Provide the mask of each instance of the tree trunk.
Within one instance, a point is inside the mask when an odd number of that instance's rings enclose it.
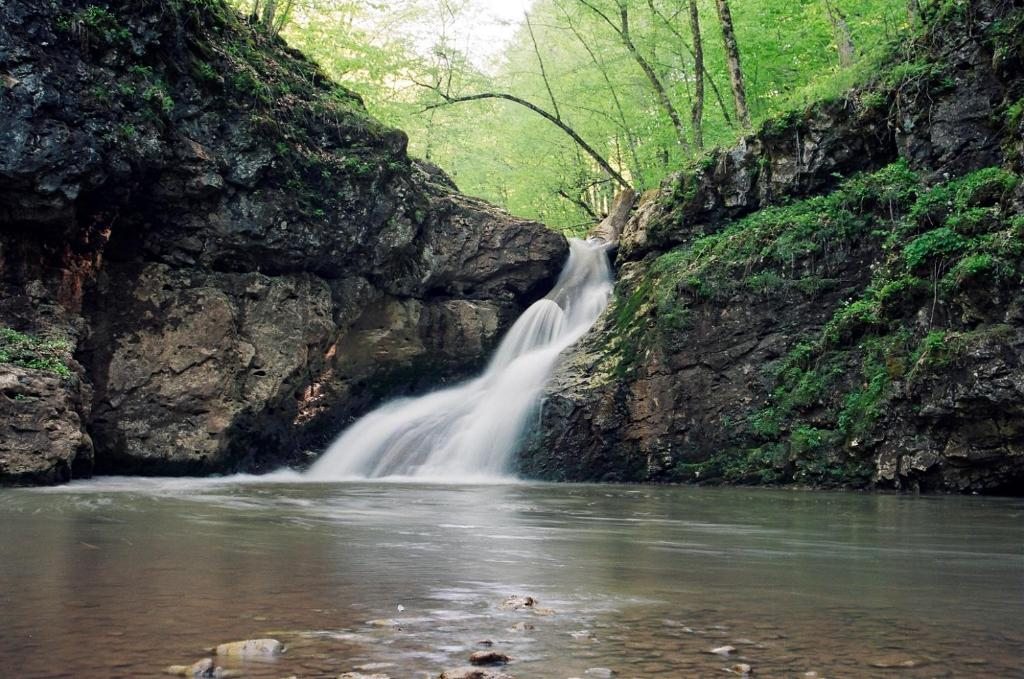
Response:
[[[686,133],[681,119],[659,78],[653,68],[640,53],[633,42],[629,32],[628,11],[624,5],[620,5],[620,20],[621,24],[620,37],[624,45],[645,74],[655,92],[660,104],[669,117],[675,130],[679,142],[684,148],[688,148]]]
[[[630,35],[628,10],[624,0],[618,0],[619,12],[619,21],[617,25],[610,17],[593,4],[587,0],[578,1],[600,16],[619,36],[622,43],[644,73],[656,95],[659,103],[670,119],[677,136],[677,140],[684,149],[689,149],[685,129],[681,119],[659,78],[653,68],[636,47]]]
[[[700,30],[697,0],[689,0],[689,16],[693,42],[695,86],[695,97],[691,111],[691,115],[693,130],[694,145],[699,149],[703,149],[702,123],[703,119],[705,94],[704,87],[704,65],[702,40]]]
[[[537,43],[529,13],[525,11],[524,16],[529,34],[539,66],[541,76],[551,102],[554,114],[557,119],[561,119],[561,116],[557,100],[552,90],[542,56]]]
[[[831,0],[824,0],[828,15],[833,27],[841,68],[847,68],[853,65],[855,58],[855,49],[849,27],[844,14]]]
[[[731,14],[727,0],[716,0],[717,9],[720,20],[730,75],[731,84],[738,118],[745,129],[750,129],[751,125],[749,110],[747,106],[746,96],[739,50],[733,27]]]
[[[618,115],[618,125],[625,136],[633,164],[631,173],[634,179],[640,179],[640,188],[644,188],[643,175],[643,167],[637,154],[637,144],[636,137],[630,127],[619,96],[610,78],[605,63],[598,59],[597,55],[573,23],[570,15],[560,4],[556,3],[562,11],[570,30],[584,49],[588,54],[592,62],[599,71],[605,83]]]
[[[277,0],[267,0],[263,7],[261,19],[261,27],[268,33],[272,33],[277,9]]]
[[[684,38],[669,19],[664,14],[658,10],[654,4],[654,0],[647,0],[647,4],[651,11],[678,40],[676,44],[680,46],[696,61],[696,52],[686,43]],[[712,91],[719,105],[724,119],[727,124],[731,126],[733,122],[728,109],[721,94],[713,76],[708,70],[705,64],[702,69],[704,80],[706,85],[710,85]]]

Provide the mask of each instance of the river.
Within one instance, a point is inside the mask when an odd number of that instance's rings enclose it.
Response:
[[[522,484],[449,486],[424,484],[102,479],[55,489],[0,490],[0,666],[9,677],[158,677],[167,665],[192,663],[218,642],[272,636],[287,645],[287,653],[268,662],[220,663],[246,677],[331,677],[361,667],[398,677],[426,677],[463,664],[485,638],[514,659],[504,670],[517,677],[592,677],[609,667],[620,677],[717,677],[743,662],[760,677],[936,677],[1021,677],[1024,627],[1024,500],[974,497],[928,497],[750,489]],[[501,602],[516,594],[536,597],[534,609],[508,610]],[[726,657],[707,652],[725,645],[736,649]]]

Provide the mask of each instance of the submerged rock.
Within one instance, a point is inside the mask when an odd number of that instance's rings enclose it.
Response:
[[[531,596],[513,595],[508,597],[502,602],[501,607],[508,610],[529,610],[538,615],[545,616],[555,615],[555,610],[539,606],[537,599]]]
[[[218,656],[233,656],[245,658],[268,657],[273,657],[283,654],[284,646],[278,641],[274,639],[252,639],[221,644],[216,647],[215,651]]]
[[[515,679],[512,675],[501,672],[477,667],[463,667],[444,671],[440,674],[439,679]]]
[[[929,664],[927,660],[901,655],[892,655],[872,659],[868,664],[872,667],[883,669],[911,669],[921,667]]]
[[[528,608],[532,608],[537,604],[537,600],[533,596],[511,595],[504,600],[501,605],[502,608],[510,610],[520,610]]]
[[[165,673],[172,675],[184,677],[191,679],[219,679],[224,676],[222,668],[216,667],[212,658],[207,658],[196,662],[191,665],[173,665],[166,668]]]
[[[501,665],[506,664],[512,660],[507,654],[494,651],[476,651],[471,654],[468,661],[473,665],[477,666],[496,665]]]

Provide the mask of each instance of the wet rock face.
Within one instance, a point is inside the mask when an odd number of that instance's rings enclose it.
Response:
[[[735,444],[751,409],[764,403],[769,386],[763,369],[787,352],[795,336],[826,323],[834,307],[870,281],[871,249],[865,244],[848,252],[844,261],[826,275],[846,283],[811,300],[792,289],[767,296],[740,292],[728,300],[710,300],[692,305],[688,328],[651,345],[628,374],[608,358],[609,338],[622,331],[614,323],[614,312],[599,321],[598,332],[589,334],[559,365],[546,392],[539,432],[520,458],[520,469],[529,476],[555,480],[615,482],[701,480],[681,475],[678,469]],[[629,263],[622,269],[616,292],[620,299],[628,299],[643,282],[646,269],[641,263]]]
[[[282,44],[252,35],[237,15],[215,3],[192,10],[153,1],[112,3],[103,12],[79,2],[53,3],[13,0],[0,7],[0,227],[0,325],[68,340],[95,394],[91,402],[68,401],[96,442],[96,468],[107,471],[181,474],[268,468],[322,445],[347,423],[383,398],[465,374],[480,363],[512,319],[553,281],[568,253],[564,237],[460,194],[439,169],[408,159],[405,135],[370,120],[356,96],[328,82],[318,70]],[[55,471],[39,480],[64,480],[68,473]],[[230,57],[210,45],[234,44]]]
[[[87,399],[81,384],[36,370],[0,364],[0,484],[21,485],[51,484],[69,481],[75,470],[90,469],[94,446],[79,415]]]
[[[1007,326],[1005,335],[985,338],[967,350],[961,360],[950,366],[948,373],[905,386],[895,407],[882,424],[894,434],[881,443],[876,462],[879,479],[884,482],[924,490],[940,488],[958,491],[984,490],[992,488],[1019,493],[1023,491],[1024,467],[1024,328]]]

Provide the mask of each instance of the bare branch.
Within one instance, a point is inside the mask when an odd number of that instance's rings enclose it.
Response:
[[[610,163],[575,131],[561,120],[549,112],[526,100],[511,94],[498,92],[487,92],[470,95],[453,97],[433,87],[429,88],[440,96],[444,101],[426,106],[422,111],[427,111],[453,104],[491,99],[498,99],[513,102],[528,109],[552,123],[575,141],[584,152],[589,156],[610,176],[623,188],[632,188],[622,175],[612,167]]]
[[[600,220],[599,216],[587,202],[578,197],[574,197],[569,194],[563,189],[559,188],[556,194],[585,211],[595,222]]]
[[[538,62],[542,79],[549,96],[556,119],[562,120],[556,99],[551,87],[540,51],[538,46],[528,12],[524,12],[525,20],[531,40]]]
[[[673,20],[682,10],[671,16],[665,16],[654,4],[654,0],[648,0],[648,6],[654,15],[659,18],[669,31],[679,40],[679,44],[687,51],[692,58],[696,61],[696,54],[694,49],[689,46],[684,38],[675,27]],[[702,64],[702,69],[706,82],[710,85],[713,92],[719,105],[724,118],[727,124],[733,125],[733,121],[727,106],[714,78],[707,68],[706,64]]]

